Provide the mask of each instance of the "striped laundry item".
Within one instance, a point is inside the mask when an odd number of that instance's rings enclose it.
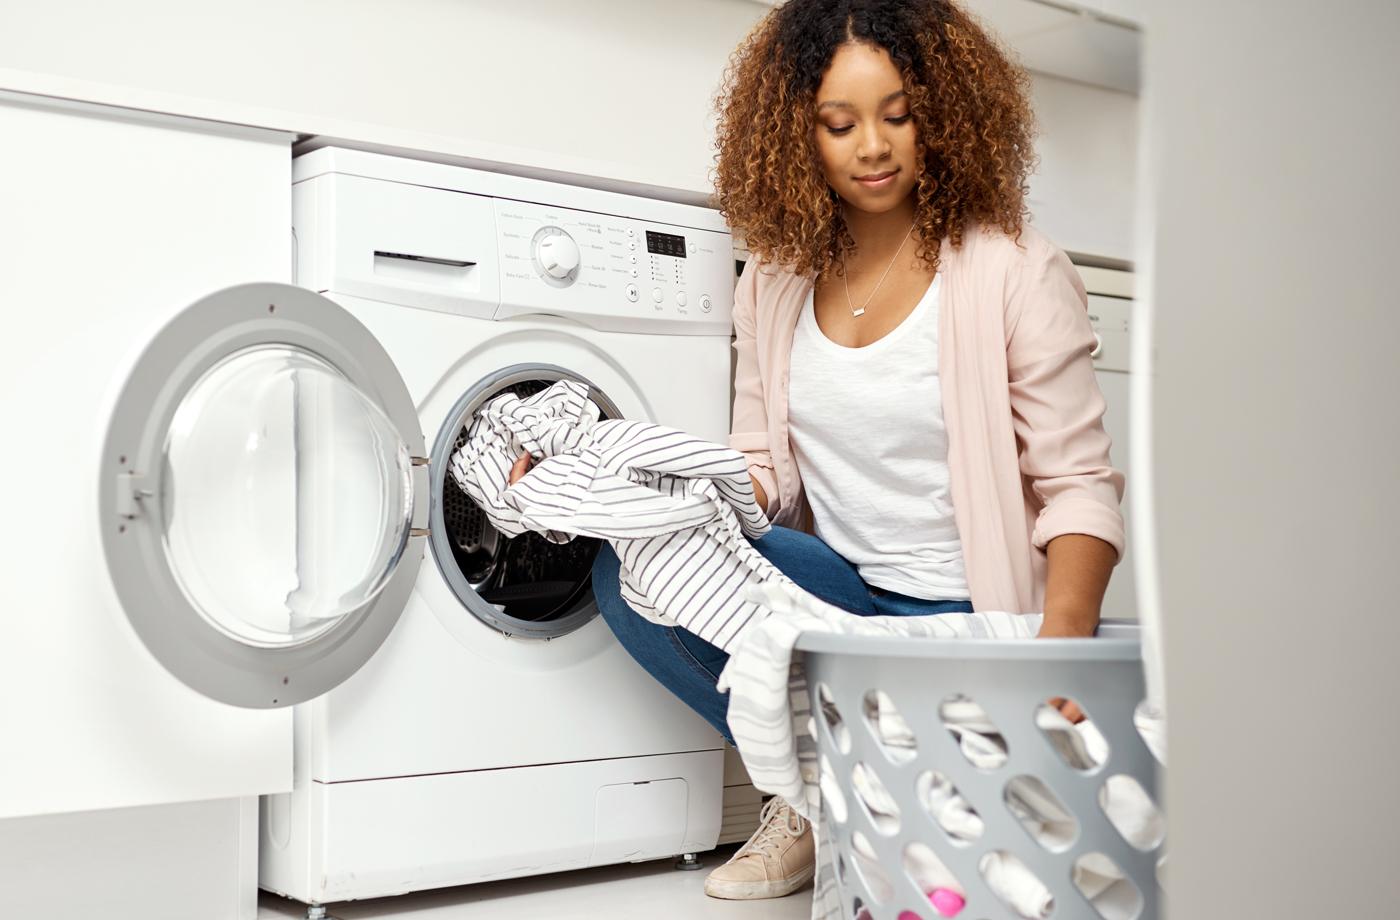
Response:
[[[683,628],[726,650],[747,626],[768,616],[766,609],[743,596],[746,585],[792,583],[748,543],[769,530],[768,520],[756,503],[744,456],[734,450],[661,425],[625,420],[602,420],[584,384],[565,379],[528,398],[502,393],[479,410],[462,447],[451,456],[450,472],[457,483],[506,537],[532,531],[561,544],[578,535],[608,540],[621,559],[621,596],[646,619]],[[509,470],[522,451],[529,451],[537,464],[514,486],[509,485]]]
[[[810,631],[943,639],[976,638],[1032,639],[1039,631],[1042,615],[995,612],[911,617],[859,617],[826,603],[791,584],[765,583],[746,590],[747,596],[773,614],[754,625],[731,651],[729,661],[719,678],[718,689],[731,692],[727,719],[741,757],[756,789],[780,795],[813,824],[817,848],[812,920],[839,920],[841,911],[830,847],[820,845],[830,832],[822,809],[821,782],[832,782],[830,767],[820,763],[805,674],[794,648],[800,634]],[[1012,878],[1012,886],[1019,886],[1023,880]]]

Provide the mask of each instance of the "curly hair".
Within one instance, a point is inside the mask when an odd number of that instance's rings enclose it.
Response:
[[[822,272],[843,260],[856,246],[843,218],[840,200],[825,180],[816,143],[815,94],[838,46],[854,41],[885,50],[901,74],[917,131],[916,236],[920,260],[936,270],[943,238],[959,247],[970,224],[995,226],[1017,239],[1026,216],[1027,179],[1036,162],[1033,148],[1034,120],[1028,100],[1029,78],[973,18],[949,0],[790,0],[767,14],[732,54],[715,103],[718,119],[714,201],[732,228],[743,235],[750,251],[763,261],[786,265],[797,273]]]

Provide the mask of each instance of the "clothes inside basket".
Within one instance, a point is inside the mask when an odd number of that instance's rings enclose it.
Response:
[[[979,704],[964,697],[944,703],[939,713],[968,761],[981,770],[995,770],[1006,764],[1009,752],[1004,740]],[[1057,850],[1072,842],[1077,822],[1051,794],[1041,794],[1033,782],[1009,784],[1006,806],[1041,844]],[[1105,782],[1104,810],[1132,845],[1147,849],[1164,835],[1163,818],[1138,784],[1122,776],[1111,777]],[[1023,917],[1040,920],[1053,912],[1053,896],[1020,861],[990,851],[980,866],[990,888]],[[1090,719],[1074,725],[1058,711],[1046,705],[1036,713],[1037,725],[1070,766],[1085,771],[1105,762],[1109,753],[1106,739]],[[936,773],[919,790],[925,808],[951,839],[968,843],[982,838],[983,820],[944,775]],[[1131,917],[1132,904],[1119,905],[1117,886],[1123,877],[1121,871],[1107,859],[1088,853],[1075,867],[1075,884],[1108,920]],[[915,740],[912,730],[883,693],[878,693],[874,722],[881,741],[893,761],[901,762],[900,750],[914,758]],[[852,784],[878,827],[886,820],[897,824],[899,810],[883,785],[863,769],[852,773]],[[964,893],[957,879],[929,848],[910,850],[910,873],[927,889],[945,888]],[[1156,757],[1161,757],[1162,726],[1150,711],[1142,711],[1134,721]],[[855,846],[869,861],[877,859],[863,837],[856,837]]]

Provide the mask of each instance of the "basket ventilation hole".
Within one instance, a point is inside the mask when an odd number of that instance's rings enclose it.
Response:
[[[833,697],[828,687],[823,683],[818,683],[817,688],[817,696],[818,708],[836,746],[841,753],[849,753],[851,749],[851,740],[849,731],[841,714],[835,705]]]
[[[856,830],[852,835],[851,859],[861,886],[872,902],[883,905],[893,897],[893,885],[886,871],[882,868],[876,851],[862,832]]]
[[[956,694],[943,700],[939,708],[940,718],[968,762],[980,770],[989,771],[998,769],[1006,763],[1008,756],[1008,746],[1004,737],[982,707],[968,695]]]
[[[833,772],[830,762],[826,756],[822,755],[820,759],[820,773],[819,786],[823,798],[828,808],[827,814],[838,824],[845,824],[847,819],[847,806],[844,794]]]
[[[1102,853],[1092,852],[1081,855],[1075,860],[1072,873],[1072,881],[1081,894],[1087,899],[1098,915],[1106,920],[1132,920],[1140,915],[1144,902],[1140,891],[1131,879],[1125,875],[1111,859]]]
[[[1142,851],[1151,851],[1163,841],[1166,832],[1165,819],[1152,798],[1135,778],[1124,774],[1118,774],[1107,778],[1099,789],[1098,802],[1106,817],[1122,837],[1133,847]]]
[[[989,889],[1017,916],[1031,920],[1040,920],[1051,915],[1055,906],[1053,895],[1040,879],[1015,855],[1005,850],[997,850],[985,853],[978,862],[979,870]]]
[[[1004,801],[1008,810],[1039,845],[1052,852],[1060,852],[1068,848],[1078,836],[1079,824],[1075,816],[1040,778],[1029,775],[1019,775],[1010,780],[1004,788]]]
[[[893,764],[904,764],[916,759],[917,745],[914,733],[886,693],[877,689],[866,693],[863,699],[863,713],[868,727],[878,747]]]
[[[976,810],[961,795],[950,779],[939,771],[933,770],[922,773],[916,781],[916,797],[936,824],[947,834],[950,841],[957,845],[967,845],[981,838],[984,828],[984,823]]]
[[[1134,725],[1149,751],[1159,765],[1165,766],[1165,749],[1166,743],[1165,720],[1159,708],[1144,700],[1135,707],[1134,716]]]
[[[939,916],[950,917],[958,915],[961,911],[963,894],[966,890],[962,884],[930,847],[920,842],[914,842],[905,847],[902,855],[903,867],[910,880],[919,891],[923,892],[927,900],[923,910],[925,916],[931,911]],[[905,911],[899,915],[900,920],[906,920],[906,916],[920,918],[922,914],[912,911]]]
[[[1035,712],[1035,723],[1062,761],[1073,770],[1085,773],[1096,771],[1107,761],[1109,754],[1108,742],[1087,710],[1071,697],[1052,697],[1049,701],[1038,706]]]
[[[873,920],[871,912],[864,905],[860,898],[856,898],[853,905],[852,916],[853,920]]]
[[[879,833],[888,836],[898,833],[900,822],[900,810],[876,771],[863,762],[857,762],[852,770],[852,789],[856,797],[860,802],[872,824]]]

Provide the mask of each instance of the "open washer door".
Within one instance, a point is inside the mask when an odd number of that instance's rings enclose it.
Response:
[[[231,287],[196,302],[167,324],[145,348],[118,396],[104,443],[100,490],[102,538],[108,568],[123,609],[145,646],[180,682],[211,698],[244,708],[284,707],[318,696],[345,680],[373,655],[401,615],[422,561],[429,491],[422,430],[408,390],[387,353],[364,326],[331,300],[296,286],[266,283]]]

